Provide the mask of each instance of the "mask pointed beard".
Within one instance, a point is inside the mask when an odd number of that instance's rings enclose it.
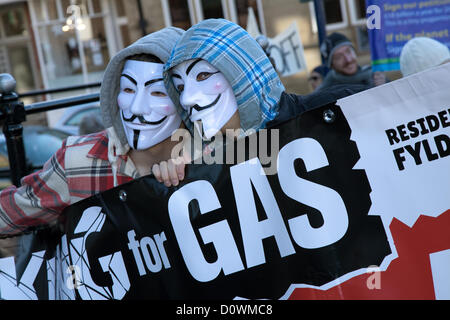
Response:
[[[202,139],[202,141],[209,141],[211,140],[213,136],[207,137],[209,136],[205,135],[205,131],[202,123],[201,120],[196,120],[198,121],[194,121],[194,127],[197,132]]]
[[[133,148],[137,150],[139,137],[140,133],[140,130],[133,130]]]

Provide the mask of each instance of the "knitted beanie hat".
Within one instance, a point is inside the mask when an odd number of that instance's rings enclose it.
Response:
[[[320,51],[322,55],[326,60],[326,64],[328,68],[332,68],[331,67],[332,56],[335,51],[335,50],[344,45],[349,45],[353,47],[353,45],[351,41],[344,35],[340,33],[334,33],[330,34],[322,43],[320,47]]]
[[[321,78],[325,78],[325,77],[329,71],[329,68],[325,65],[320,65],[316,67],[312,70],[312,72],[316,72],[318,73],[323,77]]]
[[[402,49],[400,56],[400,66],[401,72],[404,77],[424,70],[441,64],[447,60],[450,60],[450,52],[449,48],[440,42],[434,39],[425,37],[416,37],[407,42]]]

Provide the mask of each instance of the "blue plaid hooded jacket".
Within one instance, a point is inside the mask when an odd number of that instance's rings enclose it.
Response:
[[[164,68],[164,79],[169,95],[178,107],[181,116],[188,128],[192,127],[187,114],[179,104],[179,95],[172,82],[171,75],[171,69],[184,61],[199,58],[207,61],[216,68],[221,71],[232,87],[237,101],[241,124],[241,128],[245,130],[252,129],[258,130],[265,127],[267,123],[277,117],[280,98],[285,89],[266,54],[257,42],[242,28],[236,24],[224,19],[209,19],[201,22],[187,30],[177,43],[173,49],[171,55]]]

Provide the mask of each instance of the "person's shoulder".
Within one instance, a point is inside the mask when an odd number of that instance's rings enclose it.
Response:
[[[331,69],[326,75],[323,80],[319,87],[320,88],[325,88],[331,86],[336,83],[337,79],[336,81],[337,74],[335,70],[333,69]]]
[[[104,160],[108,160],[108,136],[105,130],[100,132],[78,136],[71,136],[67,138],[66,145],[63,150],[65,154],[65,162],[66,168],[73,168],[81,165],[90,166],[93,158],[96,158]]]
[[[107,134],[105,130],[102,131],[90,134],[77,136],[69,136],[66,140],[66,147],[69,148],[91,144],[96,144],[100,142],[105,141],[107,142],[108,139]]]
[[[332,85],[322,88],[322,87],[310,94],[304,97],[304,103],[308,110],[323,106],[330,103],[334,103],[340,99],[360,92],[366,90],[370,88],[370,86],[364,84],[351,83],[347,84],[336,84]]]
[[[271,121],[266,124],[266,128],[270,128],[295,117],[305,111],[306,111],[306,107],[303,102],[303,96],[293,93],[282,92],[278,103],[277,110],[277,116]]]

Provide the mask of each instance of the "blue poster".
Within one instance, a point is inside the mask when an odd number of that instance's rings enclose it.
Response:
[[[428,0],[424,1],[402,0],[366,0],[368,8],[368,29],[371,51],[373,71],[387,71],[400,69],[399,60],[400,54],[403,47],[407,41],[415,37],[426,37],[433,38],[450,47],[450,37],[449,33],[450,25],[450,0]],[[379,23],[370,24],[371,21],[375,21],[378,17]],[[370,19],[371,15],[377,15]]]

